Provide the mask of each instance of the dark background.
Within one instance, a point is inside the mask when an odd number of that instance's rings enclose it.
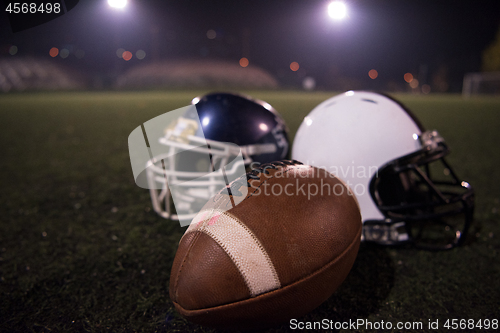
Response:
[[[412,72],[422,84],[432,81],[437,75],[445,76],[448,83],[448,91],[460,91],[464,73],[481,70],[481,52],[493,42],[500,23],[500,1],[432,1],[428,0],[400,1],[394,0],[346,1],[350,17],[342,21],[334,21],[327,14],[327,1],[306,0],[200,1],[189,0],[177,1],[130,0],[125,10],[111,9],[105,0],[84,0],[63,16],[45,24],[13,34],[4,11],[0,16],[0,57],[10,57],[9,48],[12,44],[18,47],[16,57],[29,56],[44,57],[92,74],[126,70],[138,64],[161,60],[184,59],[221,59],[237,61],[243,56],[248,58],[251,64],[264,68],[277,78],[284,87],[298,85],[306,75],[315,78],[320,88],[335,88],[335,80],[353,80],[368,87],[383,88],[398,87],[405,72]],[[146,51],[146,59],[140,60],[135,57],[126,62],[116,56],[116,50],[121,47],[134,53],[140,49]],[[72,53],[66,58],[50,58],[49,51],[51,47],[66,48]],[[376,69],[380,75],[376,80],[370,80],[367,74],[370,69]],[[299,72],[290,71],[289,66],[293,60],[300,64]],[[216,31],[215,39],[206,38],[209,29]],[[79,59],[73,55],[78,50],[84,50],[84,57]]]

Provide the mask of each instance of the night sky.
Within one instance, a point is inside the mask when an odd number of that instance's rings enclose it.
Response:
[[[237,62],[243,56],[247,57],[251,64],[263,67],[282,82],[298,80],[298,77],[312,76],[325,85],[339,76],[369,80],[367,72],[371,69],[378,70],[380,82],[401,81],[404,73],[411,72],[429,80],[434,73],[443,70],[447,72],[453,86],[461,84],[464,73],[481,70],[481,53],[494,40],[500,25],[500,1],[372,0],[346,0],[350,16],[344,21],[333,21],[327,14],[327,1],[308,0],[252,1],[229,1],[185,0],[167,1],[129,0],[129,6],[123,11],[111,9],[105,0],[81,0],[76,7],[61,17],[40,26],[12,34],[5,12],[0,15],[0,57],[10,57],[9,48],[15,44],[19,50],[13,57],[32,56],[45,58],[91,73],[104,73],[119,65],[122,70],[150,61],[157,55],[161,59],[225,59]],[[142,61],[134,57],[126,62],[116,56],[116,50],[120,47],[135,54],[137,50],[145,50],[146,56]],[[66,58],[51,58],[48,51],[53,47],[71,49],[71,54]],[[294,60],[301,65],[298,73],[290,73],[289,64]],[[214,40],[206,37],[209,30],[217,32]],[[75,57],[76,49],[85,56]]]

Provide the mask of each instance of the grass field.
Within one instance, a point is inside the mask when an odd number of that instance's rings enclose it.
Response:
[[[178,242],[184,230],[176,223],[159,218],[152,210],[148,191],[135,186],[130,166],[127,143],[128,134],[140,124],[159,114],[187,105],[200,91],[179,91],[175,92],[105,92],[12,94],[0,96],[0,332],[166,332],[211,331],[187,322],[176,313],[167,295],[170,269]],[[361,319],[394,324],[393,331],[449,331],[443,327],[447,319],[500,320],[500,162],[500,98],[486,97],[465,100],[455,95],[395,95],[416,114],[428,129],[438,129],[453,150],[448,159],[460,177],[470,182],[476,189],[475,223],[465,246],[445,252],[428,252],[405,248],[387,248],[363,245],[351,273],[337,292],[317,309],[299,320],[304,321],[319,321],[325,318],[335,322]],[[267,101],[283,114],[293,136],[304,116],[315,106],[334,94],[322,92],[313,93],[278,91],[269,92],[253,91],[247,93]],[[394,327],[399,322],[415,325],[422,324],[422,329],[399,330]],[[439,320],[439,330],[430,330],[428,324]],[[290,330],[286,324],[270,331],[283,332]],[[485,331],[469,326],[465,331]]]

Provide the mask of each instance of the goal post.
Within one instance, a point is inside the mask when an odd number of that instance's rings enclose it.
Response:
[[[465,74],[463,82],[462,96],[467,98],[476,95],[485,94],[489,94],[500,95],[500,71],[495,72],[474,72]]]

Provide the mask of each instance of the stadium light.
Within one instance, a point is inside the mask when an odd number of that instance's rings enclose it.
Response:
[[[328,6],[328,12],[329,16],[335,20],[341,20],[346,18],[347,16],[347,8],[344,2],[340,1],[332,1]]]
[[[109,0],[107,1],[110,7],[114,8],[123,9],[127,4],[127,0]]]

